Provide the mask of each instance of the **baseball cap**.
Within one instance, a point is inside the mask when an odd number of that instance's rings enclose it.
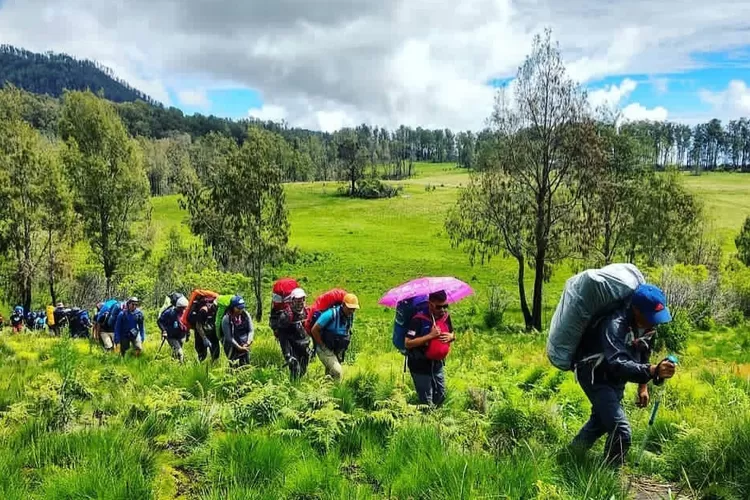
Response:
[[[358,309],[360,308],[358,299],[356,295],[349,293],[344,296],[343,300],[343,304],[348,308],[353,309]]]
[[[642,284],[637,287],[632,296],[631,303],[643,316],[645,320],[654,325],[666,323],[672,320],[671,314],[666,304],[666,298],[663,292],[656,286],[649,284]]]
[[[245,299],[238,295],[234,295],[230,301],[229,307],[232,308],[245,309]]]

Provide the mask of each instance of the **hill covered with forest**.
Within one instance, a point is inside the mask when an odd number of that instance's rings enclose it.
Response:
[[[34,93],[60,97],[64,90],[91,90],[98,93],[101,89],[107,99],[117,103],[142,100],[151,104],[157,103],[152,98],[115,76],[112,70],[96,62],[78,59],[69,55],[49,52],[42,54],[36,53],[9,45],[0,45],[0,84],[9,83]]]

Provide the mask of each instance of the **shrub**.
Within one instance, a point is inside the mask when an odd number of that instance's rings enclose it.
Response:
[[[376,178],[367,178],[361,180],[356,183],[356,188],[354,193],[354,197],[368,199],[393,198],[403,191],[403,186],[393,186],[382,181]],[[349,187],[343,187],[339,189],[339,193],[342,194],[349,195]]]
[[[506,291],[501,287],[494,285],[489,288],[489,295],[488,308],[484,316],[484,323],[487,328],[493,329],[502,325],[503,323],[505,312],[510,303],[510,300]]]
[[[738,257],[741,262],[750,267],[750,217],[747,217],[739,234],[735,240],[735,244],[738,250]]]
[[[681,352],[684,348],[689,334],[692,329],[691,325],[686,314],[681,314],[679,311],[674,314],[671,322],[657,326],[657,333],[653,348],[658,351],[665,349],[672,352]]]

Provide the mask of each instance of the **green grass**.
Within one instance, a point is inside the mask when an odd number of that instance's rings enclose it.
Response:
[[[483,266],[471,267],[465,254],[450,247],[442,228],[445,215],[456,199],[457,187],[467,183],[469,174],[450,165],[417,164],[417,176],[402,182],[404,195],[390,200],[351,200],[336,196],[337,183],[287,185],[286,190],[292,226],[291,243],[301,249],[300,261],[275,270],[272,277],[294,275],[312,295],[338,285],[358,293],[362,303],[341,385],[325,380],[322,365],[315,360],[303,382],[290,383],[275,339],[264,323],[258,327],[250,368],[230,372],[223,357],[217,365],[198,365],[191,340],[186,347],[188,362],[180,367],[163,351],[157,360],[158,340],[149,311],[145,352],[141,358],[108,356],[83,341],[65,341],[28,335],[0,335],[0,498],[200,498],[211,499],[466,498],[606,499],[626,497],[623,478],[600,466],[601,443],[584,459],[569,455],[565,446],[588,417],[589,404],[571,374],[551,368],[544,354],[545,336],[486,329],[483,319],[490,285],[504,286],[513,301],[505,322],[519,322],[514,262],[500,257]],[[750,497],[750,421],[744,417],[750,410],[750,333],[746,326],[691,335],[676,378],[664,387],[661,408],[640,467],[625,473],[666,480],[722,498]],[[454,275],[471,283],[477,294],[451,309],[458,337],[447,364],[448,399],[444,408],[432,412],[418,407],[410,377],[403,373],[403,358],[392,348],[390,334],[393,311],[376,305],[378,298],[389,288],[418,275]],[[713,174],[685,180],[703,199],[716,220],[715,230],[730,237],[750,210],[750,175]],[[175,196],[153,199],[154,259],[163,254],[170,230],[190,238]],[[635,387],[627,387],[624,404],[633,428],[633,454],[646,434],[649,411],[634,407]],[[545,291],[546,323],[570,270],[559,268]]]

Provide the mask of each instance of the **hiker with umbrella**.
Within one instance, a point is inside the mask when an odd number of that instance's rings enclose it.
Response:
[[[465,283],[453,277],[440,277],[438,278],[422,278],[408,282],[390,291],[380,300],[379,304],[397,307],[396,320],[394,326],[394,344],[406,356],[406,360],[420,403],[432,406],[442,406],[446,393],[444,365],[452,344],[456,340],[450,316],[448,312],[449,304],[470,295],[474,291]]]

